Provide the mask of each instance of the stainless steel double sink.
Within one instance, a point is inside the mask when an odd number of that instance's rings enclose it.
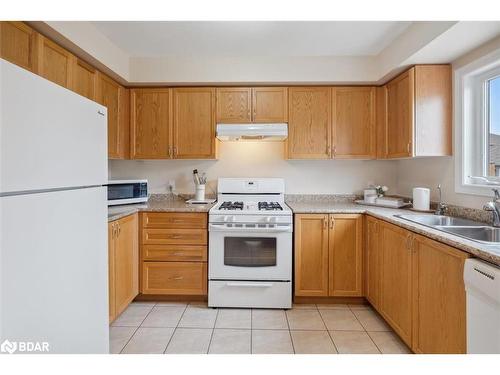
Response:
[[[489,226],[481,222],[460,218],[445,216],[428,214],[430,215],[415,215],[406,215],[393,215],[399,218],[406,220],[448,233],[452,234],[474,241],[486,244],[495,245],[500,245],[500,228]]]

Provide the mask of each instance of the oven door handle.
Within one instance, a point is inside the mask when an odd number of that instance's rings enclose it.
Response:
[[[288,225],[280,227],[269,228],[249,227],[241,226],[243,227],[229,227],[224,224],[216,225],[218,224],[209,224],[209,231],[227,232],[236,231],[242,231],[250,233],[273,233],[292,232],[292,226]]]
[[[240,287],[259,288],[266,288],[271,287],[274,285],[271,283],[247,283],[231,282],[227,282],[225,285],[229,287]]]

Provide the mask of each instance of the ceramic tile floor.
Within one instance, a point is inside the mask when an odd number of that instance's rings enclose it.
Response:
[[[209,309],[205,303],[162,302],[158,303],[137,302],[132,304],[115,320],[110,328],[110,349],[112,353],[137,354],[149,353],[184,354],[202,354],[206,353],[223,354],[347,354],[353,353],[360,354],[394,354],[411,353],[405,345],[374,310],[368,306],[329,304],[295,305],[289,310],[243,309]]]

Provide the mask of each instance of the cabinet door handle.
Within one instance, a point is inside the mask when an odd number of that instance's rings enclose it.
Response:
[[[116,223],[113,223],[112,225],[111,236],[113,240],[116,236]]]
[[[323,222],[323,229],[327,230],[326,229],[328,228],[328,223],[327,225],[328,219],[325,219],[324,217]]]
[[[333,148],[333,156],[336,156],[336,145],[334,145]]]
[[[330,217],[330,229],[333,229],[334,227],[334,225],[335,221],[333,217]]]
[[[118,225],[118,232],[117,236],[120,236],[121,232],[121,225],[118,223],[117,227]]]
[[[173,146],[173,154],[175,158],[177,155],[177,147],[175,146]]]
[[[170,280],[178,281],[183,279],[185,277],[181,276],[173,276],[175,277],[171,277]]]
[[[411,155],[411,142],[408,142],[407,145],[407,153]]]
[[[174,234],[170,236],[170,238],[174,239],[178,239],[182,237],[180,236],[182,235]]]
[[[332,156],[331,149],[331,147],[329,146],[327,146],[327,154],[330,158]]]
[[[172,148],[170,145],[168,148],[168,152],[169,158],[172,158],[173,154],[172,156]]]

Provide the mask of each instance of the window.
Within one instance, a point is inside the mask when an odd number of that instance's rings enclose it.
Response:
[[[464,67],[455,70],[454,82],[455,86],[454,104],[455,112],[455,185],[456,192],[491,196],[491,187],[500,186],[500,50],[475,61]]]
[[[486,164],[484,168],[484,173],[486,177],[500,177],[500,77],[497,77],[486,80],[485,84],[485,101],[484,109],[486,114],[485,117],[486,121],[485,126],[488,139],[487,146],[488,144]]]

